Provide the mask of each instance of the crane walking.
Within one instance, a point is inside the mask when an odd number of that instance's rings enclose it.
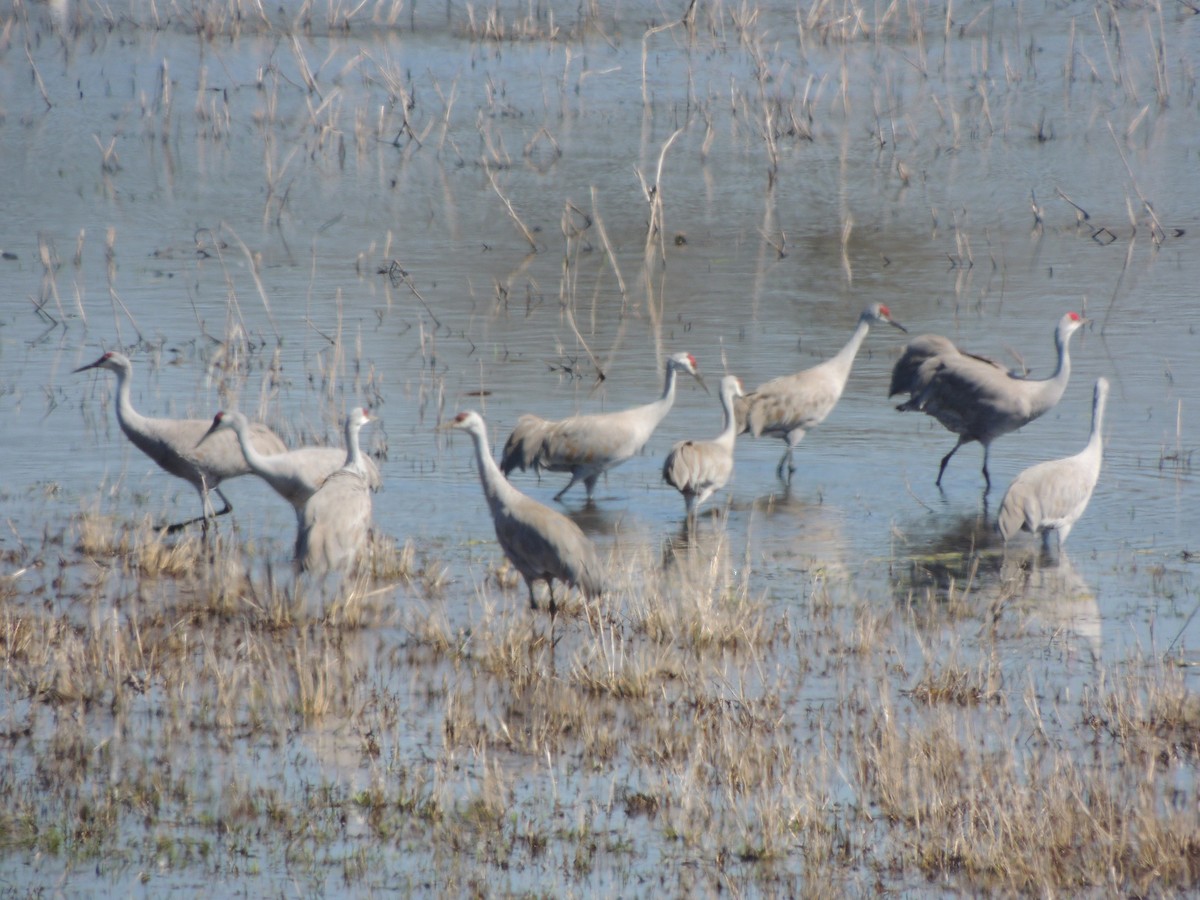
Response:
[[[664,481],[677,489],[684,496],[686,520],[693,521],[696,508],[727,483],[732,473],[735,441],[737,435],[734,408],[735,399],[744,395],[741,380],[734,375],[725,375],[721,381],[720,396],[724,417],[723,429],[716,439],[705,441],[683,441],[676,443],[664,461],[662,473]]]
[[[571,480],[553,499],[560,500],[579,480],[585,483],[588,500],[592,499],[596,482],[602,473],[626,461],[641,450],[674,404],[676,385],[676,373],[681,371],[691,375],[704,387],[695,359],[690,353],[677,353],[667,359],[664,391],[659,399],[651,403],[619,412],[574,416],[558,421],[549,421],[530,414],[522,415],[506,443],[499,467],[506,477],[513,469],[561,472],[571,472]]]
[[[1024,470],[1014,479],[1003,498],[998,517],[998,527],[1005,543],[1019,530],[1042,534],[1044,543],[1048,546],[1050,531],[1055,531],[1060,552],[1071,530],[1088,505],[1100,473],[1103,453],[1102,423],[1110,383],[1104,378],[1098,378],[1094,388],[1091,431],[1087,446],[1079,453],[1070,457],[1038,463]]]
[[[305,447],[267,456],[257,452],[252,439],[252,425],[245,415],[236,411],[220,411],[214,416],[211,426],[197,445],[199,449],[216,435],[231,430],[236,436],[247,465],[294,508],[299,516],[307,500],[312,497],[331,475],[346,464],[348,448],[324,447]],[[378,469],[369,456],[362,456],[361,460],[369,487],[377,491],[382,483]]]
[[[367,545],[372,514],[372,506],[367,461],[360,451],[359,430],[374,419],[367,408],[353,408],[348,415],[345,424],[346,452],[343,457],[343,465],[327,477],[321,486],[304,503],[300,513],[296,549],[296,561],[301,571],[320,573],[351,570]]]
[[[788,481],[794,471],[793,452],[808,430],[820,424],[832,411],[842,395],[859,349],[873,323],[884,322],[902,331],[908,330],[892,318],[888,306],[876,303],[863,310],[850,340],[834,357],[806,370],[772,379],[738,400],[735,406],[738,433],[750,432],[756,437],[766,434],[781,437],[787,446],[777,468],[777,473],[782,479],[786,467]]]
[[[202,505],[201,517],[170,526],[169,531],[176,531],[196,521],[207,523],[208,517],[224,515],[232,511],[232,505],[219,488],[222,481],[250,473],[251,469],[232,434],[224,434],[199,448],[198,444],[207,431],[208,421],[198,419],[146,418],[134,409],[131,398],[132,363],[124,354],[111,350],[91,364],[75,369],[76,373],[98,368],[114,372],[118,380],[116,414],[120,427],[130,441],[165,471],[190,483],[198,492]],[[285,451],[286,447],[281,439],[264,424],[254,423],[249,427],[253,445],[260,454],[267,456]],[[214,491],[224,503],[222,511],[214,512],[208,493]]]
[[[958,442],[941,461],[936,483],[939,487],[948,462],[960,447],[975,440],[984,447],[983,472],[987,493],[991,487],[988,460],[990,445],[995,439],[1019,428],[1039,417],[1057,404],[1065,391],[1070,375],[1069,341],[1072,335],[1088,321],[1074,312],[1068,312],[1059,320],[1054,336],[1058,359],[1055,372],[1047,379],[1029,379],[1013,375],[994,361],[962,351],[946,338],[935,335],[923,335],[910,342],[893,369],[889,396],[908,392],[910,399],[896,407],[901,411],[919,411],[934,417],[945,427],[958,435]]]
[[[589,599],[603,593],[603,577],[596,551],[591,541],[572,520],[523,494],[509,483],[496,464],[489,450],[485,423],[478,413],[466,410],[440,428],[465,430],[473,439],[480,479],[492,517],[498,542],[506,556],[522,576],[527,586],[531,609],[537,609],[533,586],[536,581],[545,581],[549,592],[549,611],[552,617],[558,612],[552,586],[555,579],[580,589]]]

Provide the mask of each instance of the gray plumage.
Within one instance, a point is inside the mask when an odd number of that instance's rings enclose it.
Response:
[[[138,413],[131,403],[131,385],[132,363],[125,355],[112,350],[91,364],[77,368],[76,373],[99,367],[115,373],[118,379],[116,412],[119,425],[129,440],[165,471],[188,482],[198,491],[202,505],[202,521],[213,515],[224,515],[232,510],[232,505],[218,487],[225,480],[248,474],[251,470],[233,434],[223,434],[198,447],[210,424],[205,420],[148,418]],[[282,440],[264,424],[254,423],[249,427],[253,445],[260,454],[268,455],[287,450]],[[216,492],[226,506],[219,512],[213,513],[208,491]]]
[[[355,407],[348,414],[345,425],[346,452],[343,457],[343,465],[327,477],[322,485],[304,504],[299,516],[299,526],[296,544],[296,561],[301,571],[320,573],[351,570],[356,564],[367,544],[372,514],[372,503],[366,465],[359,446],[359,432],[364,425],[373,420],[368,409]]]
[[[775,436],[784,440],[787,445],[776,472],[782,477],[786,466],[789,478],[794,469],[793,451],[808,430],[822,423],[837,404],[843,392],[859,349],[873,323],[884,322],[905,332],[904,327],[893,319],[887,306],[876,303],[863,310],[850,340],[834,357],[806,370],[772,379],[737,401],[735,407],[738,434],[748,432],[757,437],[764,435]]]
[[[662,473],[664,481],[677,489],[684,497],[686,518],[692,519],[696,508],[727,483],[732,473],[735,441],[737,435],[734,408],[735,399],[743,395],[741,380],[734,375],[727,375],[721,380],[720,397],[724,416],[722,431],[716,439],[705,441],[683,441],[676,443],[664,461]]]
[[[1001,503],[997,524],[1005,543],[1019,530],[1042,534],[1044,540],[1048,542],[1050,530],[1056,532],[1060,551],[1074,525],[1086,508],[1097,482],[1101,467],[1103,451],[1102,424],[1110,384],[1105,378],[1099,378],[1094,389],[1091,431],[1087,446],[1079,453],[1070,457],[1039,463],[1024,470],[1012,482]]]
[[[208,431],[197,446],[202,446],[216,435],[230,430],[235,434],[245,459],[252,472],[261,478],[300,513],[305,503],[324,483],[334,473],[347,463],[348,448],[324,447],[306,447],[266,456],[258,452],[252,440],[252,425],[244,414],[234,411],[221,411],[216,414]],[[375,463],[366,455],[361,459],[368,485],[373,491],[381,487],[381,478]]]
[[[460,412],[453,421],[442,427],[466,431],[473,439],[479,475],[501,549],[525,580],[532,610],[537,608],[533,588],[535,581],[545,581],[549,592],[549,609],[552,615],[557,611],[552,582],[556,579],[578,588],[591,599],[603,593],[603,577],[596,551],[591,541],[572,520],[521,493],[508,482],[493,459],[489,450],[485,423],[477,412]]]
[[[963,352],[945,337],[924,334],[911,342],[893,368],[890,394],[909,393],[910,399],[896,408],[901,411],[919,411],[935,417],[944,427],[958,435],[958,442],[941,461],[937,481],[939,486],[949,460],[961,446],[976,440],[984,447],[983,471],[987,491],[991,486],[987,464],[991,442],[999,437],[1017,429],[1039,417],[1058,403],[1068,383],[1070,372],[1069,343],[1071,335],[1088,321],[1071,311],[1062,317],[1054,331],[1058,360],[1054,374],[1046,379],[1034,380],[1014,375],[992,360]]]
[[[659,399],[649,404],[613,413],[574,416],[558,421],[549,421],[530,414],[522,415],[506,443],[500,465],[501,470],[506,476],[514,469],[571,473],[571,480],[553,499],[559,500],[579,481],[584,481],[588,499],[592,498],[596,482],[602,473],[624,462],[639,452],[672,407],[675,397],[676,373],[682,371],[693,376],[703,385],[694,356],[688,353],[678,353],[668,358],[663,393]]]

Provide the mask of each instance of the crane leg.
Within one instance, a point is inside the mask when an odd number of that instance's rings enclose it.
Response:
[[[984,444],[984,457],[982,470],[985,480],[985,498],[991,489],[991,485],[990,476],[987,465],[990,446]]]
[[[552,625],[557,612],[557,605],[553,591],[553,578],[547,578],[546,580],[549,596],[548,610],[551,617]]]
[[[581,478],[580,474],[574,469],[570,480],[564,488],[553,497],[554,501],[561,501],[562,498]]]
[[[538,608],[535,599],[532,580],[527,579],[526,581],[531,610],[536,611]]]
[[[599,472],[585,478],[584,482],[587,494],[587,498],[589,502],[592,501],[595,487],[599,477]]]
[[[946,454],[941,461],[938,476],[934,484],[940,487],[942,478],[947,465],[956,452],[965,442],[961,437],[949,453]],[[986,449],[985,456],[986,458]]]
[[[777,467],[777,476],[785,481],[790,482],[792,474],[796,470],[792,461],[793,455],[793,446],[789,443]]]

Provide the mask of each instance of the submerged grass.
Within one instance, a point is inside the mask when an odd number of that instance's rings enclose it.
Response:
[[[522,873],[523,884],[592,886],[598,871],[627,888],[679,853],[711,860],[711,869],[670,887],[822,893],[880,883],[905,890],[932,880],[971,892],[1187,891],[1200,885],[1200,821],[1176,787],[1200,766],[1200,710],[1180,669],[1127,660],[1074,702],[1029,689],[1015,702],[990,649],[994,629],[981,627],[984,653],[959,644],[945,661],[927,647],[923,672],[906,689],[891,666],[911,620],[853,595],[843,577],[819,571],[801,609],[750,594],[751,576],[718,524],[700,545],[612,563],[613,592],[598,602],[568,597],[556,619],[527,611],[523,585],[489,577],[476,588],[468,623],[460,625],[444,589],[430,590],[417,573],[414,549],[377,542],[377,572],[354,584],[355,610],[311,602],[237,542],[125,526],[105,542],[109,520],[93,508],[71,525],[76,558],[58,578],[67,589],[51,607],[20,593],[9,598],[0,621],[7,756],[0,766],[0,785],[13,799],[0,822],[8,857],[48,853],[65,872],[117,854],[134,868],[181,873],[200,869],[247,884],[278,864],[318,884],[335,870],[348,886],[379,887],[396,843],[421,850],[404,875],[448,888],[484,883],[499,872]],[[77,575],[100,563],[109,577],[91,583]],[[547,882],[550,860],[566,865]],[[973,616],[952,610],[945,624]],[[991,608],[975,604],[981,626]]]

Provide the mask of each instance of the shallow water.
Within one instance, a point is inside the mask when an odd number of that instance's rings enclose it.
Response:
[[[702,14],[693,36],[679,29],[651,36],[642,83],[642,34],[660,13],[602,9],[601,28],[570,38],[577,10],[555,10],[559,40],[472,41],[465,6],[408,10],[394,29],[357,18],[346,32],[317,27],[290,40],[248,25],[209,43],[173,8],[155,30],[150,8],[134,2],[113,23],[89,4],[29,9],[0,56],[0,155],[6,160],[0,231],[7,299],[0,302],[0,403],[5,419],[2,548],[14,559],[48,527],[97,504],[120,519],[191,517],[197,498],[128,445],[114,422],[112,378],[70,373],[111,347],[127,347],[135,362],[134,403],[146,414],[203,417],[236,404],[294,439],[339,440],[338,418],[350,404],[376,406],[383,421],[363,435],[386,476],[374,509],[378,528],[447,567],[446,618],[467,629],[497,550],[467,440],[435,436],[433,427],[460,408],[482,409],[497,451],[517,417],[621,409],[656,397],[665,355],[683,349],[696,355],[713,395],[684,378],[674,409],[641,456],[608,474],[589,508],[579,487],[562,505],[611,559],[659,553],[681,526],[683,503],[658,475],[673,441],[716,434],[721,420],[714,387],[725,370],[753,385],[833,355],[866,305],[883,301],[913,335],[933,331],[1043,377],[1054,369],[1052,327],[1071,308],[1093,321],[1072,340],[1072,382],[1056,410],[992,447],[990,506],[982,506],[979,446],[961,449],[938,490],[933,477],[954,439],[930,418],[895,412],[885,390],[905,336],[880,326],[867,337],[838,409],[800,445],[790,488],[775,476],[781,441],[740,439],[734,480],[715,500],[729,554],[773,605],[805,611],[818,583],[902,611],[968,578],[962,554],[997,542],[987,524],[1011,478],[1032,462],[1075,453],[1086,441],[1094,379],[1111,379],[1103,476],[1059,566],[1036,570],[1005,645],[1004,671],[1087,685],[1091,659],[1116,664],[1137,648],[1194,658],[1200,637],[1194,556],[1200,518],[1195,468],[1200,351],[1194,312],[1200,197],[1194,64],[1200,45],[1195,18],[1034,3],[976,13],[917,6],[921,39],[895,18],[846,43],[785,13],[762,14],[743,33],[726,7]],[[243,478],[226,486],[242,536],[265,538],[285,565],[294,515],[263,486]],[[958,626],[935,617],[929,633],[891,651],[912,672],[928,642],[960,643]],[[662,196],[662,246],[645,266],[648,204],[638,174]],[[315,749],[299,769],[338,779],[355,765]],[[566,477],[514,475],[517,487],[548,503]],[[999,554],[987,556],[975,578],[982,609],[1000,581]],[[836,699],[838,684],[807,678],[797,705]],[[563,783],[564,798],[595,796],[596,785]],[[537,246],[535,253],[505,208],[506,198]],[[245,363],[228,376],[219,363],[227,351]],[[1162,30],[1166,50],[1157,69],[1151,39]]]

